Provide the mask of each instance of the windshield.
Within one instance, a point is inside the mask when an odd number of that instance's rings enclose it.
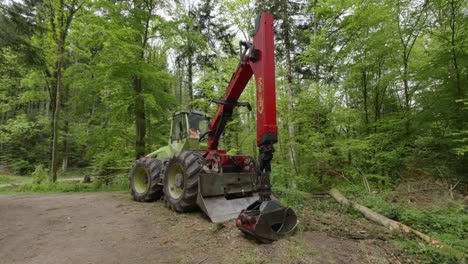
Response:
[[[206,116],[198,114],[190,113],[188,117],[189,123],[190,135],[193,136],[199,136],[204,133],[208,130],[208,122],[209,122]]]

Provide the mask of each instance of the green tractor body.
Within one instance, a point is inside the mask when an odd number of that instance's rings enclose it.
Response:
[[[191,110],[176,112],[172,117],[172,121],[168,145],[160,148],[155,151],[136,161],[130,173],[130,185],[133,198],[137,201],[148,202],[157,200],[163,197],[168,207],[179,212],[191,211],[198,207],[208,215],[213,222],[220,222],[237,217],[240,211],[259,198],[256,192],[257,177],[253,158],[245,165],[248,171],[224,171],[220,173],[213,173],[216,168],[208,166],[204,156],[207,152],[208,146],[206,139],[210,117],[201,111]]]
[[[243,232],[263,242],[276,240],[294,230],[298,222],[293,210],[282,205],[271,192],[270,175],[274,149],[274,144],[278,142],[278,128],[276,122],[276,108],[273,15],[263,12],[256,20],[253,43],[240,41],[241,60],[233,74],[223,98],[210,100],[218,105],[216,113],[211,121],[205,113],[194,110],[177,112],[173,116],[168,145],[157,150],[136,161],[130,173],[130,184],[133,198],[138,201],[155,201],[163,196],[167,206],[176,212],[185,212],[201,208],[214,223],[236,218],[236,226]],[[258,162],[253,157],[240,153],[232,154],[223,149],[218,148],[227,124],[232,117],[235,107],[246,107],[252,111],[251,105],[247,102],[238,102],[240,97],[250,79],[255,80],[256,88],[257,145],[259,151]]]
[[[147,157],[154,158],[161,160],[165,160],[171,158],[175,153],[187,150],[206,150],[208,146],[206,142],[199,142],[200,136],[208,130],[208,125],[210,117],[201,111],[193,110],[181,111],[177,112],[172,116],[171,131],[167,146],[162,147],[147,155]]]

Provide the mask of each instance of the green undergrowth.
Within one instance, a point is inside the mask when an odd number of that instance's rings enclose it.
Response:
[[[93,174],[93,170],[90,168],[69,168],[65,171],[59,170],[57,175],[59,179],[74,178],[84,177],[82,176],[84,175],[89,175]]]
[[[445,201],[444,206],[437,205],[420,207],[416,204],[409,204],[401,202],[390,202],[389,198],[392,194],[392,190],[384,190],[377,193],[368,193],[364,189],[357,186],[347,186],[338,189],[350,200],[366,206],[375,211],[387,217],[400,222],[436,239],[440,241],[444,244],[458,251],[467,255],[468,243],[468,217],[467,210],[463,204],[454,200],[449,200]],[[425,243],[417,238],[407,234],[395,232],[394,237],[395,242],[406,251],[417,256],[425,263],[455,263],[459,261],[450,250],[444,249],[438,249]]]
[[[306,202],[311,200],[311,194],[309,193],[280,186],[274,186],[273,188],[273,192],[278,196],[281,198],[281,202],[285,205],[296,209],[300,209],[304,208],[307,204]]]
[[[6,175],[0,175],[0,184],[21,184],[28,183],[32,182],[32,177],[24,176]]]
[[[460,253],[467,255],[468,243],[468,217],[467,210],[463,204],[452,199],[445,198],[443,205],[421,206],[417,204],[409,204],[402,202],[392,202],[391,198],[396,194],[389,188],[370,193],[360,186],[342,185],[337,187],[349,200],[364,205],[377,212],[387,217],[407,225],[442,242],[443,243],[458,252],[454,252],[447,248],[438,249],[428,244],[413,235],[402,232],[393,232],[390,238],[399,247],[423,263],[460,263]],[[280,199],[284,205],[292,207],[300,215],[316,212],[328,212],[333,211],[345,214],[352,218],[363,218],[361,214],[355,210],[338,204],[334,199],[324,199],[316,198],[310,193],[279,186],[275,186],[273,190]]]
[[[54,183],[50,183],[46,180],[43,179],[43,175],[39,174],[29,177],[29,181],[27,182],[12,186],[8,186],[0,189],[0,193],[50,193],[73,192],[86,192],[109,191],[128,191],[128,176],[122,173],[109,176],[101,176],[95,177],[94,181],[90,183],[84,183],[77,181],[61,181]]]

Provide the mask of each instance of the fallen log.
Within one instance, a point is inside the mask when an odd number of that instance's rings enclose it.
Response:
[[[466,263],[466,254],[452,248],[433,238],[397,221],[388,218],[382,215],[375,212],[369,208],[365,206],[350,201],[336,189],[332,188],[329,193],[336,201],[346,206],[349,206],[363,214],[367,219],[371,221],[386,227],[392,230],[401,230],[408,233],[412,233],[432,246],[443,249],[446,252],[460,260],[462,263]]]

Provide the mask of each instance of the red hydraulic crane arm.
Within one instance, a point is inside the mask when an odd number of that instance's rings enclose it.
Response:
[[[277,142],[276,104],[275,85],[274,39],[273,20],[273,16],[268,13],[263,13],[256,19],[255,32],[253,43],[240,42],[246,49],[241,56],[241,60],[231,79],[231,80],[222,100],[212,100],[218,104],[217,112],[209,126],[209,150],[217,150],[220,137],[224,131],[227,122],[232,115],[234,107],[239,106],[251,106],[246,103],[240,103],[238,100],[250,79],[254,74],[256,87],[256,94],[257,138],[257,144],[260,148],[264,145],[271,145]]]

